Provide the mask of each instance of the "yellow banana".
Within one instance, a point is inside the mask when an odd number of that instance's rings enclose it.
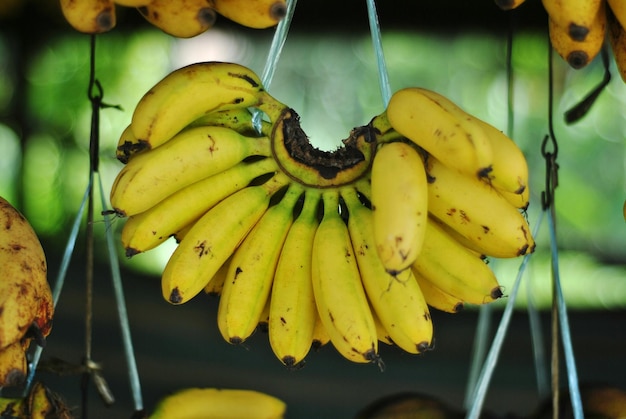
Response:
[[[259,317],[256,329],[263,333],[267,333],[268,332],[269,322],[269,318],[270,302],[269,298],[267,298],[260,316]]]
[[[19,386],[23,384],[28,373],[27,357],[26,353],[29,347],[32,338],[22,338],[12,343],[0,350],[0,388]]]
[[[550,20],[556,25],[564,29],[565,35],[574,41],[580,42],[585,41],[591,32],[590,28],[595,25],[599,15],[605,13],[604,8],[605,0],[541,0]]]
[[[426,163],[427,171],[429,176],[428,193],[428,204],[430,214],[449,226],[471,242],[476,244],[477,249],[484,255],[503,258],[517,257],[533,251],[535,244],[527,221],[523,214],[492,187],[479,179],[465,176],[449,168],[432,156],[428,156]]]
[[[269,141],[268,137],[246,137],[228,128],[209,126],[202,126],[183,131],[163,146],[145,153],[138,154],[121,169],[113,183],[110,195],[110,203],[118,214],[128,216],[145,211],[180,189],[232,167],[251,156],[270,156]]]
[[[196,222],[172,254],[165,267],[162,276],[162,289],[163,297],[172,304],[183,304],[205,288],[226,260],[230,257],[252,228],[265,212],[270,202],[270,197],[279,189],[288,183],[290,179],[278,172],[266,182],[260,185],[247,187],[226,198],[211,209]]]
[[[411,269],[406,269],[396,274],[390,274],[375,250],[375,220],[376,213],[364,206],[361,202],[355,189],[348,187],[343,187],[340,192],[348,211],[348,227],[362,282],[370,303],[376,315],[394,343],[405,351],[413,354],[423,352],[431,346],[433,331],[433,326],[428,307],[419,287],[413,276]],[[404,202],[400,199],[396,202],[400,205]],[[389,143],[386,147],[395,143]]]
[[[336,190],[328,189],[323,194],[324,214],[316,232],[313,244],[312,265],[312,278],[315,300],[322,323],[327,331],[333,345],[343,357],[354,362],[381,362],[378,353],[378,339],[374,321],[361,280],[354,251],[350,239],[348,229],[338,210],[338,194]]]
[[[314,330],[318,315],[313,292],[311,275],[312,271],[311,260],[313,242],[318,223],[317,217],[318,205],[320,201],[320,193],[312,189],[305,192],[303,206],[293,223],[289,231],[282,249],[275,273],[271,296],[269,326],[269,341],[274,354],[288,367],[293,367],[298,364],[304,359],[311,348],[314,334]]]
[[[244,161],[217,174],[191,184],[175,192],[147,210],[127,218],[121,233],[121,241],[128,257],[152,249],[156,247],[188,225],[193,223],[207,211],[225,198],[242,189],[257,177],[278,170],[272,158],[264,158],[260,160],[250,162]]]
[[[321,150],[313,147],[301,127],[299,117],[294,110],[286,108],[280,114],[278,118],[271,118],[274,124],[271,139],[272,154],[283,171],[295,180],[303,185],[318,188],[327,188],[351,183],[369,173],[375,140],[374,129],[370,126],[361,127],[353,129],[348,138],[343,141],[343,146],[332,152]]]
[[[132,156],[144,150],[149,149],[149,145],[143,140],[138,140],[134,135],[130,123],[121,133],[116,149],[116,157],[122,164],[127,164]]]
[[[374,156],[371,173],[371,206],[373,214],[372,218],[374,239],[373,243],[382,264],[392,275],[409,268],[418,256],[423,242],[428,214],[428,194],[427,177],[422,159],[413,145],[402,142],[383,143]]]
[[[501,9],[504,10],[511,10],[515,9],[525,2],[525,0],[495,0],[496,5]]]
[[[158,402],[153,412],[149,415],[147,419],[173,419],[196,418],[233,419],[279,419],[283,418],[287,408],[286,404],[281,400],[268,394],[252,390],[237,389],[199,388],[186,388],[164,397]]]
[[[500,189],[496,189],[498,193],[504,197],[512,206],[521,210],[525,211],[528,209],[530,202],[530,188],[526,187],[521,194],[514,193]]]
[[[218,308],[217,319],[219,329],[224,339],[229,343],[238,344],[242,343],[254,332],[271,291],[274,275],[283,244],[293,220],[293,210],[304,189],[293,182],[284,194],[280,201],[270,206],[246,237],[233,255],[222,291]]]
[[[227,275],[230,263],[232,259],[232,254],[218,270],[210,280],[203,290],[209,295],[218,296],[221,294]]]
[[[491,149],[488,145],[475,140],[472,135],[463,128],[459,118],[448,111],[441,103],[424,94],[423,89],[415,88],[404,88],[394,93],[389,101],[386,112],[388,119],[395,131],[401,134],[437,158],[444,164],[471,177],[481,177],[490,170],[492,159]]]
[[[316,307],[316,316],[315,323],[313,329],[311,348],[312,350],[316,351],[330,342],[330,337],[327,331],[322,322]]]
[[[619,0],[607,0],[608,9],[606,10],[611,12],[609,13],[619,22],[622,27],[626,27],[626,2]]]
[[[626,33],[625,26],[614,12],[609,10],[607,13],[607,30],[608,38],[613,54],[616,66],[620,74],[622,81],[626,83]],[[623,4],[624,8],[624,16],[620,18],[626,21],[626,2],[619,1],[619,4]]]
[[[115,4],[113,0],[60,0],[60,7],[65,20],[76,30],[82,33],[93,34],[108,32],[116,26],[116,15]]]
[[[121,6],[127,7],[131,7],[135,8],[147,5],[148,4],[154,0],[114,0],[115,3]]]
[[[584,33],[585,37],[572,37],[572,26],[565,26],[551,16],[548,23],[550,42],[555,51],[574,69],[579,69],[588,65],[598,54],[601,50],[605,39],[607,20],[605,11],[604,0],[599,5],[601,12],[596,13],[594,18],[586,27],[576,26],[576,33]],[[583,0],[591,4],[599,1],[597,0]],[[569,4],[562,9],[570,9]]]
[[[209,1],[205,0],[151,0],[148,4],[138,7],[140,14],[150,23],[164,32],[170,35],[181,38],[190,38],[198,35],[206,31],[214,25],[217,17],[216,13],[213,8],[209,7]]]
[[[50,333],[54,309],[51,290],[47,278],[47,263],[45,254],[37,235],[26,218],[4,198],[0,197],[0,349],[4,348],[21,339],[34,327],[38,339],[42,339]]]
[[[420,256],[413,265],[413,269],[420,275],[448,294],[458,298],[465,303],[478,305],[490,302],[502,296],[501,288],[494,273],[481,257],[468,250],[451,236],[435,222],[428,222],[425,242]]]
[[[136,139],[145,142],[148,148],[155,148],[169,140],[185,127],[203,115],[213,111],[253,107],[258,107],[269,115],[275,114],[271,107],[279,109],[285,107],[269,95],[264,89],[258,76],[247,67],[233,63],[221,62],[197,62],[173,71],[156,84],[140,99],[132,115],[131,128]]]
[[[257,136],[271,136],[272,123],[261,119],[261,134],[258,133],[253,121],[253,114],[247,108],[242,109],[233,109],[211,112],[198,118],[189,125],[189,127],[197,126],[201,125],[220,126],[232,129],[243,135],[252,137]]]
[[[213,8],[221,15],[238,24],[248,27],[258,29],[268,28],[277,25],[281,19],[285,17],[287,9],[286,0],[209,0]]]
[[[464,302],[458,297],[452,295],[444,291],[435,284],[423,277],[416,269],[412,268],[413,274],[421,290],[428,305],[433,308],[442,311],[450,313],[458,313],[464,309]]]
[[[482,120],[476,118],[475,123],[479,125],[486,134],[493,153],[493,160],[492,169],[483,179],[498,190],[521,195],[528,192],[528,165],[523,152],[514,141],[503,132],[492,125]]]
[[[370,307],[376,328],[378,341],[391,346],[395,345],[395,344],[390,335],[378,317],[375,311],[372,307]]]

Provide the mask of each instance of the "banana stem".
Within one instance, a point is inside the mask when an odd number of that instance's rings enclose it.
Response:
[[[379,81],[383,103],[385,107],[386,107],[391,97],[391,92],[387,68],[384,56],[382,44],[382,40],[379,21],[374,0],[366,0],[368,11],[368,17],[372,41],[377,61]]]

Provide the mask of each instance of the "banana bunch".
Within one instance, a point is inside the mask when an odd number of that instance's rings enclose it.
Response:
[[[47,267],[45,255],[38,237],[25,217],[5,199],[0,196],[0,224],[1,228],[0,243],[0,387],[21,385],[27,374],[27,358],[26,353],[33,339],[40,345],[45,344],[45,337],[50,333],[54,308],[51,291],[47,278]]]
[[[39,419],[51,418],[64,419],[71,419],[73,416],[62,398],[39,381],[35,381],[28,394],[22,398],[0,397],[0,414],[2,418]]]
[[[215,23],[219,14],[236,23],[250,28],[261,29],[275,26],[286,14],[286,0],[281,0],[60,0],[60,8],[65,19],[74,29],[82,33],[95,34],[108,32],[116,26],[116,6],[135,8],[149,23],[170,35],[182,38],[188,38],[196,36],[210,29]]]
[[[175,419],[198,418],[229,419],[238,419],[242,418],[253,419],[283,419],[286,409],[286,404],[281,400],[275,397],[258,391],[241,389],[195,388],[187,388],[164,397],[157,404],[153,413],[148,416],[149,419]]]
[[[163,298],[171,304],[183,304],[201,293],[220,296],[216,323],[222,336],[228,343],[241,344],[259,329],[267,331],[271,349],[282,363],[291,368],[301,363],[310,350],[330,342],[344,358],[354,362],[381,364],[378,342],[389,343],[415,355],[432,347],[433,327],[429,307],[456,313],[465,304],[485,304],[503,295],[497,280],[485,261],[485,257],[514,258],[533,251],[535,245],[523,211],[529,203],[528,170],[523,154],[513,141],[496,128],[464,112],[446,98],[426,89],[408,88],[394,93],[387,109],[364,126],[354,128],[334,152],[314,148],[301,127],[299,114],[267,93],[254,72],[234,63],[204,62],[174,70],[141,98],[118,142],[117,157],[124,164],[113,183],[110,198],[114,213],[127,218],[120,235],[127,257],[155,248],[173,236],[178,244],[163,270],[161,281]],[[255,124],[255,111],[263,115],[259,124]]]

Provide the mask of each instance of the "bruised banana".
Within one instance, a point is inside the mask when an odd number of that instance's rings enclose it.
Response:
[[[138,214],[152,207],[178,190],[232,167],[250,156],[270,156],[269,138],[265,137],[246,137],[228,128],[212,126],[200,126],[183,131],[159,148],[137,155],[124,166],[115,179],[110,194],[110,202],[116,213],[127,216]]]
[[[600,12],[596,13],[594,17],[586,27],[580,27],[576,26],[576,31],[585,35],[578,37],[571,37],[572,26],[565,26],[558,20],[550,16],[548,24],[550,42],[555,51],[574,69],[580,69],[586,66],[598,55],[602,48],[605,38],[607,22],[604,1],[591,0],[587,3],[599,3]],[[569,5],[565,8],[569,9]]]
[[[432,221],[427,224],[427,229],[424,246],[420,255],[413,265],[415,272],[445,292],[468,304],[479,305],[494,301],[502,296],[502,291],[495,275],[483,259],[467,249],[451,236],[446,233],[436,222]]]
[[[542,4],[548,15],[550,20],[557,26],[563,29],[564,35],[573,41],[580,42],[586,41],[587,37],[591,34],[591,27],[596,25],[598,16],[605,13],[604,6],[605,0],[542,0]]]
[[[381,324],[388,334],[393,343],[408,352],[414,354],[424,352],[431,347],[433,327],[429,309],[422,293],[412,274],[411,269],[406,269],[394,275],[389,272],[375,250],[375,212],[364,206],[359,197],[356,189],[349,187],[343,187],[340,192],[348,211],[348,228],[362,282],[370,303]]]
[[[47,278],[47,263],[45,254],[38,237],[27,219],[5,199],[0,196],[0,337],[0,350],[20,340],[31,332],[40,344],[51,331],[54,308],[51,290]]]
[[[391,142],[380,145],[374,157],[371,172],[371,201],[374,238],[373,244],[382,263],[392,275],[408,269],[418,256],[422,246],[428,215],[428,193],[427,178],[422,159],[413,145],[402,142]]]
[[[318,315],[311,280],[311,269],[312,246],[318,224],[317,214],[321,193],[315,190],[307,190],[305,194],[301,209],[288,232],[279,259],[274,276],[270,300],[270,307],[268,331],[270,345],[274,354],[286,367],[293,367],[298,364],[304,359],[311,348]]]
[[[23,338],[14,342],[0,350],[0,388],[7,387],[15,387],[23,384],[28,373],[27,352],[32,338]]]
[[[131,127],[135,140],[147,148],[155,148],[168,141],[185,127],[200,117],[210,112],[233,109],[255,107],[260,109],[270,116],[277,115],[284,106],[271,97],[264,89],[259,77],[247,67],[233,63],[219,62],[198,62],[178,69],[170,73],[157,83],[140,99],[132,115]]]
[[[477,251],[485,255],[502,258],[511,258],[524,255],[534,250],[535,244],[527,221],[523,214],[492,187],[479,179],[465,176],[449,168],[432,156],[427,156],[426,169],[429,176],[428,191],[428,212],[472,243]]]
[[[424,94],[423,88],[404,88],[394,93],[390,99],[386,110],[387,118],[393,129],[422,148],[448,166],[471,177],[481,177],[490,170],[492,163],[492,149],[487,141],[476,141],[462,126],[457,116],[451,113],[439,102]]]
[[[209,6],[208,0],[152,0],[146,4],[137,8],[140,14],[150,23],[164,32],[170,35],[181,38],[190,38],[198,35],[206,31],[214,25],[217,17],[215,10]]]
[[[108,32],[116,26],[116,15],[115,4],[113,0],[60,0],[60,8],[65,19],[76,31],[87,34],[96,34]]]
[[[212,208],[195,223],[169,258],[162,275],[162,291],[164,299],[173,304],[182,304],[192,298],[205,288],[218,270],[239,245],[268,208],[271,196],[282,187],[289,183],[289,179],[281,173],[277,173],[263,184],[245,188],[226,198]]]
[[[379,362],[377,330],[361,280],[354,250],[350,238],[348,228],[339,213],[339,199],[337,190],[331,189],[323,192],[324,214],[314,237],[312,259],[312,281],[316,305],[323,325],[327,332],[333,345],[342,356],[351,361],[360,363]]]
[[[32,385],[27,395],[22,398],[10,398],[0,397],[0,413],[3,418],[17,418],[40,419],[50,418],[61,419],[70,419],[73,417],[70,409],[60,395],[52,391],[41,382],[35,381]]]
[[[208,0],[213,8],[221,15],[240,25],[256,29],[265,29],[276,25],[285,17],[287,10],[286,0]]]
[[[233,344],[239,344],[243,342],[253,333],[256,328],[271,291],[274,275],[283,244],[293,220],[293,210],[304,189],[296,184],[290,184],[280,201],[270,206],[233,254],[222,291],[217,314],[218,327],[224,339]]]
[[[186,388],[164,397],[157,404],[153,412],[149,415],[148,419],[204,418],[227,419],[279,419],[283,418],[287,408],[286,404],[281,400],[268,394],[252,390],[237,389],[202,388]]]
[[[182,237],[179,233],[184,227],[192,224],[215,205],[227,197],[249,185],[256,178],[265,174],[275,172],[277,168],[276,163],[271,158],[263,158],[262,160],[244,161],[230,168],[180,189],[145,211],[128,217],[121,232],[121,241],[127,257],[155,248],[173,235],[180,241]]]

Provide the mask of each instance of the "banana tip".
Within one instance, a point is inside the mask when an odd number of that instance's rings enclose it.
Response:
[[[490,295],[493,300],[496,300],[502,297],[503,295],[503,293],[501,287],[498,286],[492,290]]]
[[[277,21],[281,20],[286,16],[287,12],[287,7],[284,1],[278,1],[271,5],[270,10],[270,14],[271,18]]]
[[[173,304],[178,304],[182,303],[183,299],[178,288],[174,288],[171,292],[169,296],[168,301]]]

